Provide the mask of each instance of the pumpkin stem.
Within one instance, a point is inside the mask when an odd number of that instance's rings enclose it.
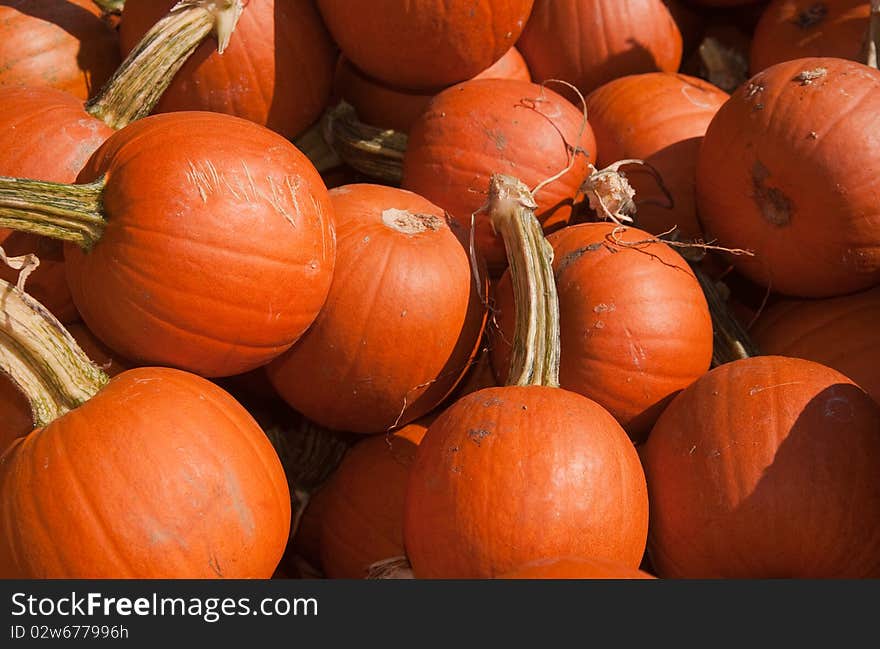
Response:
[[[880,69],[880,0],[872,0],[871,5],[871,11],[867,39],[867,58],[866,62],[868,66],[876,69]]]
[[[759,350],[741,323],[731,315],[726,301],[717,283],[700,268],[698,263],[689,262],[692,269],[700,284],[708,304],[713,325],[713,351],[712,366],[715,367],[730,362],[760,355]]]
[[[98,6],[105,14],[120,14],[122,11],[126,0],[93,0],[94,4]]]
[[[293,144],[308,157],[320,174],[340,166],[343,162],[338,155],[330,146],[324,136],[324,120],[319,120],[303,133],[293,140]]]
[[[699,46],[698,51],[700,62],[700,76],[726,92],[731,93],[748,80],[748,58],[746,54],[735,47],[730,47],[713,37],[709,36],[705,38]]]
[[[386,184],[399,185],[402,179],[403,160],[408,140],[407,134],[390,129],[384,129],[365,124],[358,119],[355,109],[346,102],[342,101],[334,108],[327,111],[322,119],[324,139],[341,160],[356,170],[371,178]]]
[[[25,293],[21,288],[0,279],[0,307],[4,315],[0,320],[0,370],[8,375],[29,400],[36,426],[41,427],[83,404],[97,393],[109,380],[108,376],[92,363],[63,325],[41,304]],[[0,256],[6,261],[5,253]]]
[[[554,273],[552,266],[553,252],[535,215],[537,205],[531,192],[521,181],[510,176],[496,174],[490,179],[487,209],[494,229],[502,236],[505,243],[515,297],[516,321],[513,351],[507,385],[538,385],[558,387],[560,348],[559,309]]]
[[[114,128],[121,128],[133,121],[147,115],[152,111],[182,65],[208,35],[215,35],[218,42],[218,52],[222,54],[236,26],[243,8],[243,0],[180,0],[165,16],[150,29],[96,96],[86,103],[86,111]]]
[[[414,574],[410,562],[406,556],[400,556],[382,560],[371,564],[368,568],[368,573],[366,578],[371,580],[380,579],[414,579]]]
[[[634,215],[638,209],[635,199],[635,191],[620,168],[627,165],[637,165],[645,167],[653,176],[668,202],[663,208],[674,209],[674,200],[657,169],[647,162],[637,159],[624,159],[616,162],[599,171],[594,165],[589,164],[590,175],[583,184],[581,190],[587,197],[590,208],[600,216],[619,225],[635,223]]]
[[[41,235],[74,243],[89,251],[103,233],[106,222],[103,214],[102,197],[105,177],[88,184],[68,184],[4,177],[0,176],[0,227]]]

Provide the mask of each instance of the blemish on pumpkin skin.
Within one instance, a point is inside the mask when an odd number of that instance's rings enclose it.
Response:
[[[778,188],[766,186],[766,181],[770,176],[770,172],[760,161],[756,161],[753,167],[752,174],[753,192],[752,196],[766,221],[773,225],[784,226],[790,224],[793,211],[792,201]]]
[[[468,438],[477,446],[481,446],[481,443],[483,439],[491,435],[490,431],[483,429],[470,429],[467,433]]]
[[[822,22],[828,13],[828,9],[824,2],[817,2],[799,12],[791,22],[801,29],[806,30]]]

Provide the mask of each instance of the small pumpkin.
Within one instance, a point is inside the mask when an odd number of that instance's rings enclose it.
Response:
[[[841,373],[811,361],[775,356],[762,356],[726,363],[708,373],[678,395],[657,422],[641,454],[647,476],[651,510],[649,553],[658,576],[670,578],[851,578],[880,576],[880,421],[880,408],[864,391]]]

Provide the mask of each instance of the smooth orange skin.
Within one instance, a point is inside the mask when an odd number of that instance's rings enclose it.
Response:
[[[180,112],[142,118],[113,135],[80,173],[79,182],[88,182],[107,174],[108,178],[103,197],[107,226],[101,238],[88,254],[70,244],[65,249],[69,284],[76,306],[92,332],[111,349],[136,363],[177,367],[210,377],[235,375],[262,366],[289,348],[312,323],[326,298],[333,272],[335,249],[332,209],[323,181],[308,159],[283,137],[251,122],[218,113]]]
[[[833,57],[865,62],[864,42],[868,29],[870,3],[866,0],[824,0],[820,4],[814,0],[773,0],[763,12],[754,32],[750,54],[750,67],[752,75],[780,62],[809,57]],[[801,25],[815,5],[821,5],[827,13],[812,24]]]
[[[613,79],[627,75],[656,71],[675,72],[680,66],[682,55],[682,37],[672,16],[661,0],[536,0],[532,14],[517,45],[527,62],[535,80],[561,79],[573,84],[585,95]],[[573,93],[567,93],[571,100],[580,102]]]
[[[473,279],[466,246],[445,222],[443,210],[412,192],[380,185],[358,184],[330,190],[338,241],[336,267],[327,301],[311,328],[294,347],[267,367],[269,378],[282,399],[313,422],[332,429],[361,433],[379,433],[415,420],[437,406],[460,381],[476,352],[487,314]],[[390,208],[438,217],[441,227],[416,234],[401,233],[382,223],[383,213]]]
[[[877,371],[880,360],[880,342],[875,332],[880,317],[880,288],[873,288],[866,291],[846,296],[821,300],[780,300],[761,313],[750,333],[761,352],[766,354],[802,358],[823,364],[840,372],[855,382],[880,404],[880,376]]]
[[[290,138],[298,135],[319,118],[330,96],[336,53],[336,49],[313,3],[299,1],[253,0],[246,4],[228,46],[222,55],[218,53],[216,39],[206,39],[177,73],[153,113],[201,110],[229,114],[255,122]],[[171,9],[177,0],[126,0],[120,26],[120,46],[123,54],[128,54],[148,30]]]
[[[488,389],[465,396],[442,413],[428,429],[411,468],[405,506],[404,530],[405,546],[417,578],[493,578],[532,561],[554,556],[607,559],[637,568],[644,552],[648,523],[648,504],[645,480],[634,446],[612,416],[594,401],[560,388],[508,386]]]
[[[392,129],[407,133],[437,92],[426,91],[422,92],[401,90],[377,82],[355,68],[345,57],[341,56],[337,65],[335,83],[337,94],[354,107],[361,121],[374,126]],[[511,48],[507,53],[491,66],[474,77],[478,79],[483,78],[505,78],[531,81],[530,74],[524,59],[515,48]]]
[[[804,297],[828,297],[857,291],[880,283],[880,180],[872,171],[880,166],[880,145],[876,125],[880,107],[880,71],[854,62],[830,58],[812,58],[781,63],[760,73],[734,93],[714,117],[702,142],[697,169],[697,205],[706,234],[721,246],[751,250],[755,254],[731,256],[732,264],[749,279],[782,294]],[[797,80],[801,74],[822,68],[826,74],[807,83]]]
[[[609,411],[636,442],[643,441],[672,396],[709,370],[712,356],[713,334],[711,318],[703,292],[687,262],[668,245],[655,243],[628,249],[606,243],[617,226],[607,223],[588,223],[565,228],[547,237],[554,251],[554,267],[559,298],[561,338],[560,385],[596,401]],[[498,381],[505,381],[509,368],[510,343],[515,331],[514,298],[507,271],[497,286],[495,319],[499,330],[493,338],[493,365]],[[617,235],[624,243],[650,240],[651,234],[629,227]]]
[[[118,51],[118,35],[101,18],[101,11],[92,0],[29,0],[0,2],[0,87],[13,86],[48,86],[67,92],[82,101],[95,94],[114,72],[121,61]]]
[[[395,87],[416,90],[434,90],[470,79],[496,62],[516,43],[531,12],[533,0],[413,0],[406,2],[395,0],[318,0],[318,7],[330,32],[344,54],[358,68],[375,79]]]
[[[83,101],[67,92],[53,88],[37,86],[33,87],[0,87],[0,175],[65,183],[73,183],[90,156],[115,130],[85,112]],[[67,285],[62,242],[36,235],[0,229],[0,244],[9,256],[36,253],[41,264],[28,278],[28,292],[64,323],[79,319]],[[18,272],[0,264],[0,278],[13,283],[17,281]]]
[[[528,564],[498,577],[500,579],[626,579],[657,579],[653,575],[638,569],[612,562],[596,559],[562,559],[542,560]]]
[[[403,513],[409,470],[414,460],[417,448],[427,429],[423,423],[415,422],[389,435],[377,435],[364,439],[351,448],[322,491],[324,498],[321,514],[321,564],[328,578],[362,579],[367,576],[369,567],[378,561],[404,555],[403,526]]]
[[[658,421],[642,451],[651,504],[650,557],[659,577],[673,578],[851,578],[880,577],[880,408],[864,391],[839,372],[809,361],[771,355],[731,362],[714,369],[676,397]]]
[[[674,207],[669,209],[668,200],[653,176],[647,169],[633,165],[622,168],[635,191],[638,208],[635,216],[637,227],[658,235],[676,226],[681,240],[701,239],[702,235],[697,213],[695,192],[697,159],[702,138],[713,116],[728,98],[728,94],[708,82],[687,75],[656,72],[618,78],[595,90],[587,99],[587,110],[600,153],[597,166],[603,168],[622,159],[641,159],[655,168],[672,196]]]
[[[283,469],[268,439],[247,411],[219,387],[192,374],[166,368],[140,368],[120,374],[88,402],[14,444],[0,460],[0,578],[269,578],[278,564],[288,537],[290,521],[289,493]]]
[[[596,160],[596,143],[592,129],[582,113],[551,88],[516,80],[484,79],[465,82],[439,93],[412,127],[404,160],[402,186],[418,193],[445,209],[465,228],[470,229],[472,214],[485,205],[491,175],[496,173],[511,174],[531,188],[567,169],[569,162],[569,146],[582,148],[572,166],[564,175],[543,187],[536,197],[538,207],[536,215],[548,231],[567,223],[581,185],[588,175],[587,164]],[[475,246],[493,272],[498,274],[508,265],[503,240],[494,233],[486,212],[475,217]]]

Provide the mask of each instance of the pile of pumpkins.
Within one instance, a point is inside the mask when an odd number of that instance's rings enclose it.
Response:
[[[880,289],[880,0],[29,0],[0,4],[0,578],[388,578],[449,579],[870,578],[880,576]]]

